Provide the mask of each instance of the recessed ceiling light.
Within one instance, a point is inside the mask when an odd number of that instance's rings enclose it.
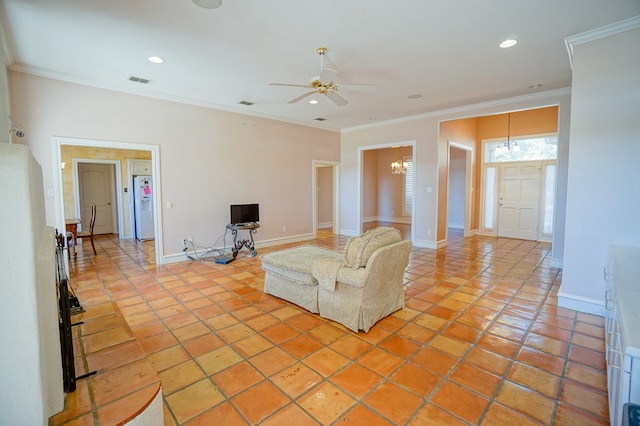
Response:
[[[419,99],[423,97],[423,95],[421,94],[412,94],[407,97],[410,99]]]
[[[149,61],[156,64],[160,64],[164,63],[164,59],[160,57],[156,56],[152,56],[148,57],[148,59]]]
[[[315,104],[314,105],[318,103],[319,101],[316,99],[312,99],[308,102],[311,104]]]
[[[506,40],[505,40],[499,44],[499,47],[504,49],[505,48],[509,48],[515,46],[518,42],[517,40],[513,39],[508,39]]]
[[[220,7],[222,0],[193,0],[194,3],[199,6],[206,9],[214,9]]]

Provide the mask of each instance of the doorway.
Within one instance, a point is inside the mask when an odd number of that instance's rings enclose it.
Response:
[[[358,220],[356,236],[375,225],[384,226],[393,226],[400,229],[406,239],[413,240],[415,217],[414,194],[415,170],[414,163],[415,141],[404,142],[362,147],[358,148],[358,172],[360,200],[358,204]],[[392,163],[396,166],[394,171]]]
[[[314,204],[313,213],[314,235],[318,229],[331,229],[334,234],[339,234],[338,215],[337,186],[339,169],[337,163],[333,162],[313,161],[313,172]]]
[[[74,160],[75,177],[77,181],[75,199],[81,224],[89,224],[91,215],[91,205],[96,204],[96,219],[94,227],[94,234],[104,234],[119,233],[117,215],[116,179],[115,162],[104,162],[94,163],[89,160]]]
[[[143,144],[62,137],[56,136],[52,138],[54,164],[62,164],[62,147],[66,145],[87,149],[94,148],[101,148],[109,150],[124,150],[143,151],[151,158],[152,175],[160,176],[159,153],[159,146]],[[65,208],[62,169],[58,167],[58,172],[53,173],[54,181],[54,187],[52,193],[54,197],[56,228],[65,230],[65,211],[70,212],[74,211],[72,207]],[[110,160],[91,159],[85,162],[101,163],[115,162],[116,188],[116,204],[112,203],[112,208],[117,210],[117,224],[119,236],[123,237],[123,216],[124,204],[122,200],[122,194],[127,195],[128,188],[123,187],[120,169],[120,161]],[[160,197],[155,197],[153,201],[153,209],[155,221],[154,228],[155,233],[154,250],[155,264],[164,264],[162,224],[162,212],[160,202]],[[153,193],[161,194],[161,179],[154,179],[152,187]],[[78,204],[79,194],[75,196]]]
[[[472,200],[472,188],[473,162],[472,164],[473,150],[471,147],[451,141],[448,141],[448,164],[447,187],[447,234],[454,232],[465,237],[471,236]]]

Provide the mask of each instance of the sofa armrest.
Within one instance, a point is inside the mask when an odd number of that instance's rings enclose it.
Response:
[[[367,282],[370,269],[364,268],[360,268],[355,270],[349,267],[343,267],[338,270],[336,281],[342,283],[350,285],[357,287],[364,287],[365,283]]]
[[[332,291],[335,289],[336,278],[339,270],[342,267],[343,259],[318,259],[313,262],[311,266],[311,275],[317,280],[320,287]]]

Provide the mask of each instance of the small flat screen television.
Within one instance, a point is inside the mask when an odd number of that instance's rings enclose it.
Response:
[[[259,204],[239,204],[237,205],[230,205],[230,222],[232,225],[252,223],[259,222]]]

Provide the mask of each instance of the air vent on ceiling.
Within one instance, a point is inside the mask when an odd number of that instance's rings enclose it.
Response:
[[[319,121],[326,121],[326,119],[321,117],[317,117],[319,118],[315,118],[314,120]]]
[[[243,100],[239,102],[239,104],[249,106],[254,105],[254,103],[249,101],[248,101]]]
[[[147,84],[150,83],[150,80],[144,78],[132,76],[129,76],[129,81],[135,82],[143,84]]]

